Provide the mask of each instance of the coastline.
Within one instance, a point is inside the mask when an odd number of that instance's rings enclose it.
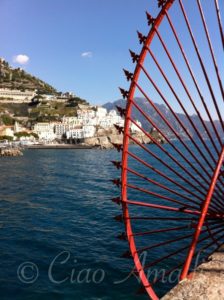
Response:
[[[68,149],[66,150],[73,149],[92,149],[97,147],[92,146],[77,144],[54,144],[52,145],[30,145],[23,148],[26,149],[30,149],[34,150],[37,149],[44,150],[49,149],[47,150],[53,149],[51,150],[60,149]]]

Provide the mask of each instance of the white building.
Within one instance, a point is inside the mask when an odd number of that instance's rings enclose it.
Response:
[[[116,124],[120,126],[124,126],[124,120],[117,114],[116,110],[111,110],[106,116],[99,118],[99,123],[98,125],[103,128],[108,128],[112,127]]]
[[[54,123],[46,123],[42,122],[44,123],[37,123],[34,125],[34,129],[33,131],[37,134],[38,134],[40,140],[49,141],[53,141],[56,137],[54,130]]]
[[[140,129],[142,126],[141,122],[140,122],[137,120],[135,121],[138,126],[137,126],[133,123],[131,123],[130,129],[132,133],[139,132],[143,131]]]
[[[96,108],[96,112],[95,113],[96,117],[100,118],[99,119],[103,118],[107,116],[107,109],[102,107],[97,106]]]
[[[83,131],[82,127],[76,127],[78,128],[74,128],[66,132],[66,138],[68,139],[72,138],[73,139],[83,139]]]
[[[71,116],[73,117],[69,116],[70,117],[64,116],[62,119],[62,123],[65,124],[73,124],[74,126],[78,126],[82,125],[82,120],[77,118],[78,117]]]
[[[114,110],[109,111],[108,116],[112,117],[116,117],[117,115],[117,111],[113,109]]]
[[[58,123],[54,125],[54,130],[55,134],[59,139],[62,138],[62,137],[66,132],[67,131],[70,129],[70,125],[65,123]],[[71,127],[72,129],[72,126]]]
[[[54,95],[48,94],[44,94],[40,95],[42,96],[44,100],[49,101],[55,100],[56,97]]]
[[[4,126],[0,126],[0,136],[5,136],[14,137],[14,131],[12,126],[8,126],[2,125]]]
[[[77,115],[78,119],[82,119],[81,120],[94,118],[96,116],[96,112],[92,109],[90,108],[86,108],[88,109],[78,109],[77,111]]]
[[[77,111],[77,116],[68,117],[64,116],[61,123],[37,123],[35,126],[34,131],[39,135],[40,139],[52,140],[56,138],[61,139],[64,134],[67,139],[81,139],[93,137],[95,135],[97,126],[105,129],[113,127],[116,124],[120,126],[124,126],[124,120],[117,114],[116,110],[112,110],[108,113],[106,108],[98,107],[92,108],[86,105],[79,105],[79,109]],[[131,128],[132,132],[140,130],[133,123]],[[140,122],[138,124],[142,125]]]
[[[96,131],[96,127],[94,126],[90,126],[86,125],[88,126],[83,126],[83,137],[85,138],[89,138],[94,137]]]
[[[62,94],[62,97],[69,98],[70,99],[75,97],[75,94],[72,92],[66,92]]]
[[[6,103],[29,103],[34,96],[36,95],[35,91],[31,91],[27,90],[23,92],[24,91],[17,90],[13,90],[4,88],[0,88],[0,101],[4,101]]]
[[[75,124],[79,125],[98,126],[99,126],[103,128],[107,128],[111,127],[115,124],[118,124],[123,125],[124,123],[122,118],[118,115],[117,114],[116,110],[112,110],[108,113],[106,108],[96,106],[96,107],[92,108],[87,106],[84,106],[77,110],[77,117],[80,122]]]
[[[72,138],[73,139],[79,139],[90,138],[94,136],[96,130],[94,126],[85,126],[81,127],[78,127],[71,129],[70,130],[66,132],[66,138],[68,139]]]
[[[18,133],[19,132],[23,130],[21,129],[19,123],[16,121],[14,125],[14,133]]]
[[[86,118],[82,119],[82,125],[93,126],[97,126],[98,124],[99,123],[97,118]]]

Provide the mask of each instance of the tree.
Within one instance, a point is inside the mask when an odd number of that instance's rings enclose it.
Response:
[[[14,121],[15,122],[13,118],[8,115],[2,115],[1,118],[4,124],[8,126],[13,125],[14,125]]]
[[[19,132],[14,134],[17,138],[24,137],[30,137],[30,134],[24,131],[23,132]]]
[[[13,140],[13,137],[4,135],[5,136],[0,136],[0,140],[2,141],[6,140],[11,141]]]

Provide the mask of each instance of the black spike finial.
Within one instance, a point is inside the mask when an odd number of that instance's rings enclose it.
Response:
[[[121,165],[122,166],[120,161],[111,161],[114,166],[118,169],[121,169]]]
[[[115,179],[111,180],[113,184],[117,186],[118,187],[122,186],[121,185],[121,181],[120,178]]]
[[[120,115],[122,117],[126,115],[126,109],[119,106],[116,106],[116,108]]]
[[[123,145],[122,144],[114,143],[110,143],[118,150],[116,151],[121,152],[123,149]]]
[[[123,216],[121,214],[116,216],[115,215],[114,220],[119,222],[123,222]]]
[[[140,44],[145,44],[145,43],[147,39],[147,37],[143,35],[143,34],[138,31],[137,32]]]
[[[127,236],[126,236],[125,232],[122,232],[121,234],[117,236],[118,239],[123,240],[127,240]]]
[[[122,258],[132,258],[130,251],[127,251],[123,253],[121,257]]]
[[[135,63],[139,61],[140,56],[136,54],[136,53],[131,50],[129,50],[133,63]]]
[[[165,5],[166,1],[167,0],[158,0],[158,7],[161,7]]]
[[[153,24],[155,20],[156,19],[152,17],[151,14],[150,15],[147,11],[146,13],[147,19],[148,20],[148,24],[149,26]]]
[[[116,198],[112,198],[112,202],[117,203],[115,204],[119,205],[121,204],[121,200],[120,197],[114,197]]]
[[[123,99],[127,99],[129,94],[130,93],[122,88],[119,88],[120,91],[122,95]]]
[[[116,124],[114,124],[114,126],[120,135],[122,132],[123,134],[124,128]]]
[[[133,73],[130,72],[124,69],[123,70],[125,75],[127,79],[127,81],[134,79],[133,78]]]

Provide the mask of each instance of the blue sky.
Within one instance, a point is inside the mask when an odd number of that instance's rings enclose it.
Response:
[[[133,71],[134,67],[129,54],[129,48],[138,53],[141,48],[138,42],[136,33],[137,29],[146,35],[149,30],[145,14],[146,9],[154,16],[158,14],[157,0],[0,0],[0,57],[3,57],[14,66],[20,66],[12,60],[17,55],[21,54],[29,56],[29,62],[21,67],[51,84],[60,91],[73,91],[76,95],[88,100],[91,104],[101,104],[121,98],[118,86],[128,89],[128,84],[123,76],[122,67]],[[209,91],[203,75],[180,11],[177,0],[169,13],[180,36],[205,98],[214,117],[217,118]],[[186,9],[204,61],[214,89],[217,100],[223,108],[222,100],[209,50],[195,0],[183,0]],[[185,82],[189,88],[194,99],[205,118],[207,118],[191,80],[166,20],[160,26],[160,31],[182,74]],[[203,6],[217,60],[222,80],[224,76],[223,51],[217,25],[217,21],[213,1],[201,1]],[[194,111],[183,89],[178,81],[171,66],[167,61],[167,58],[156,37],[152,44],[152,49],[165,69],[170,80],[174,80],[173,84],[188,110],[192,115]],[[147,69],[160,86],[167,99],[173,106],[175,111],[181,111],[173,95],[167,87],[157,69],[146,60],[145,64]],[[149,84],[146,79],[142,77],[142,84],[154,102],[163,102],[158,95]],[[224,12],[224,2],[220,1],[222,16]]]
[[[120,94],[117,87],[127,84],[123,76],[122,67],[133,68],[128,52],[129,48],[138,49],[136,30],[139,29],[146,33],[148,29],[145,14],[146,10],[157,12],[156,1],[149,0],[45,0],[0,0],[0,34],[1,38],[0,57],[3,57],[13,65],[18,65],[12,62],[14,56],[20,54],[28,55],[30,59],[29,63],[23,67],[28,71],[55,86],[58,90],[67,91],[72,91],[77,95],[86,99],[93,103],[99,104],[120,98]],[[81,57],[84,52],[92,52],[89,56]]]

